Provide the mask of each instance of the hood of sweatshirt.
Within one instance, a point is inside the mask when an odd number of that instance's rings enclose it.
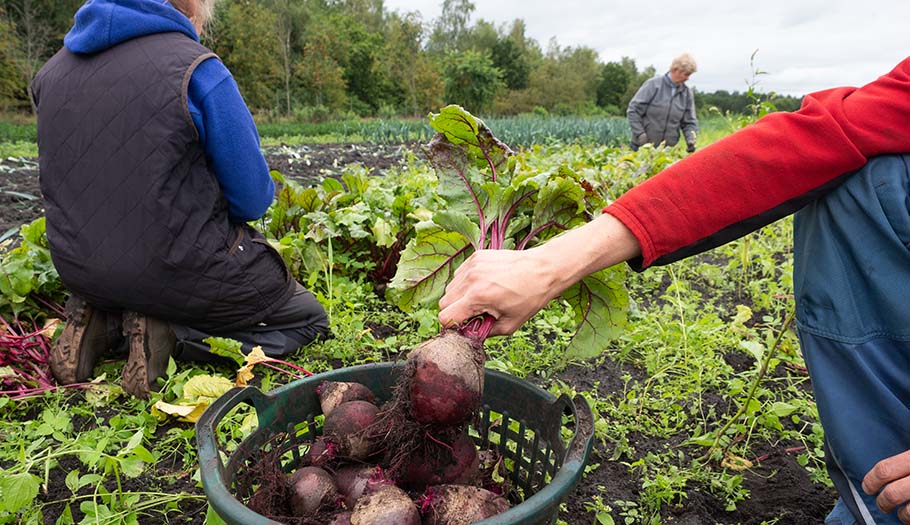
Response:
[[[89,0],[76,12],[74,25],[64,39],[64,46],[73,53],[90,54],[99,52],[131,39],[152,34],[167,32],[180,32],[197,41],[199,38],[193,25],[189,19],[165,0]]]

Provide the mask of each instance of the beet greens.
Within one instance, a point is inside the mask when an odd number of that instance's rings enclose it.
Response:
[[[419,306],[432,306],[442,295],[455,270],[473,251],[481,249],[525,249],[541,243],[567,230],[585,223],[597,212],[586,200],[585,181],[566,167],[536,174],[522,167],[511,149],[495,137],[485,123],[457,105],[450,105],[429,116],[430,124],[437,133],[425,149],[428,160],[435,169],[438,181],[437,193],[445,202],[445,209],[416,225],[416,234],[402,253],[397,272],[389,287],[400,308],[407,311]],[[573,309],[578,326],[567,351],[568,356],[584,358],[596,356],[620,333],[625,324],[628,296],[624,286],[623,268],[616,267],[594,273],[564,292],[562,297]],[[459,330],[481,341],[488,335],[493,320],[486,316],[469,322]]]

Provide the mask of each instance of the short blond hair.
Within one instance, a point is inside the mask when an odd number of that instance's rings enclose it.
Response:
[[[672,60],[670,67],[671,70],[675,69],[687,74],[691,74],[697,72],[697,65],[693,57],[688,53],[683,53]]]

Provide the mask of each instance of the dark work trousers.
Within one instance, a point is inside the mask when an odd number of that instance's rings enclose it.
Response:
[[[860,482],[879,460],[910,451],[910,271],[910,155],[891,155],[873,158],[840,187],[797,212],[794,223],[794,283],[801,348],[809,368],[819,415],[825,434],[825,462],[841,498],[826,520],[827,525],[900,524],[896,512],[886,515],[877,508],[874,497],[863,493]]]
[[[179,359],[206,362],[225,362],[226,359],[211,353],[208,345],[202,341],[209,337],[230,338],[241,342],[244,355],[254,347],[259,345],[267,356],[279,358],[290,355],[302,347],[318,339],[325,339],[328,334],[328,319],[324,309],[311,292],[298,283],[295,292],[285,305],[279,308],[259,324],[241,329],[215,333],[202,331],[189,326],[170,323],[177,339],[175,355]]]

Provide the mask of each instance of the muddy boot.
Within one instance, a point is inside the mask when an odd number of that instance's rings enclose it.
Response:
[[[150,392],[150,388],[154,385],[157,378],[165,375],[170,356],[174,350],[176,342],[174,334],[167,322],[133,312],[125,312],[123,318],[123,335],[128,339],[129,356],[123,370],[122,387],[126,392],[143,399],[148,399]]]
[[[121,339],[119,327],[120,323],[119,314],[111,313],[96,309],[76,295],[71,295],[66,303],[65,310],[67,322],[61,335],[57,340],[51,350],[49,360],[51,372],[59,384],[70,384],[87,381],[101,356],[109,349],[118,345]]]

